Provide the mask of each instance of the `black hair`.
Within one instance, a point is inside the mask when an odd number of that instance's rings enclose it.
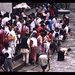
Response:
[[[51,19],[52,21],[53,17],[52,14],[50,17],[49,15],[49,19]]]
[[[35,28],[34,26],[33,31],[37,29]]]
[[[63,35],[63,30],[60,30],[60,35]]]
[[[43,28],[41,31],[40,29],[41,36],[46,36],[47,34],[47,33]]]
[[[6,22],[6,25],[9,26],[9,22]]]
[[[41,24],[41,27],[44,27],[44,24]]]
[[[4,15],[4,17],[9,17],[9,13],[7,11]]]
[[[67,26],[64,24],[63,23],[62,28],[65,28]]]
[[[62,20],[60,20],[60,23],[62,23]]]
[[[68,48],[68,51],[71,51],[71,48]]]
[[[25,25],[28,26],[29,25],[29,21],[28,23],[27,21]]]
[[[58,27],[57,27],[56,26],[55,31],[57,30],[58,33],[59,29]]]
[[[49,23],[49,21],[46,21],[45,24],[48,25]]]
[[[44,23],[43,19],[40,23]]]
[[[4,43],[5,48],[6,47],[9,47],[9,44],[8,43]]]
[[[68,32],[68,33],[72,31],[71,30],[69,27]]]
[[[51,30],[50,33],[53,33],[54,31],[55,30]]]

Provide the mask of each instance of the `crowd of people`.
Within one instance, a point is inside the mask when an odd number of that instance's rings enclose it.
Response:
[[[64,20],[58,18],[58,11],[59,7],[58,3],[52,3],[48,4],[43,4],[41,10],[40,8],[40,11],[38,7],[35,8],[35,12],[28,15],[25,14],[24,8],[20,9],[16,9],[18,10],[14,13],[9,14],[7,11],[5,14],[2,14],[0,11],[0,50],[1,56],[2,54],[5,58],[5,60],[4,60],[0,58],[0,62],[4,64],[4,68],[3,70],[7,72],[8,72],[8,66],[11,72],[13,72],[12,58],[14,62],[14,56],[18,54],[18,52],[22,53],[23,55],[23,62],[26,62],[27,65],[31,65],[32,64],[36,65],[37,63],[42,64],[41,66],[43,70],[43,72],[44,72],[47,66],[47,59],[49,64],[49,68],[50,70],[50,65],[49,58],[52,56],[49,56],[54,54],[52,53],[58,52],[60,49],[61,43],[65,41],[66,40],[68,35],[69,35],[71,31],[69,27],[69,18],[68,16],[64,16]],[[41,57],[42,57],[42,58],[44,62],[42,62]],[[46,56],[41,56],[39,55],[43,55],[42,54]],[[0,66],[2,65],[1,63]],[[47,58],[48,56],[48,60]]]

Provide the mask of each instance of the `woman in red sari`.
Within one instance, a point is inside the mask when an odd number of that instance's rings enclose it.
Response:
[[[36,34],[33,34],[30,40],[30,49],[31,49],[30,53],[30,57],[33,61],[34,59],[34,65],[36,65],[36,59],[37,47],[37,39]]]
[[[52,3],[50,6],[50,15],[54,17],[54,8]]]

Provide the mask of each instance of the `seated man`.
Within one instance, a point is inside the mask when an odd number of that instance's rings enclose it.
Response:
[[[66,52],[71,51],[71,48],[62,48],[60,49],[63,53],[64,52],[65,57],[67,55],[69,54]]]

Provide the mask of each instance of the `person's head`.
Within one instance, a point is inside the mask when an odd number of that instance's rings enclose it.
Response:
[[[41,24],[41,27],[44,28],[44,24]]]
[[[9,26],[9,30],[11,31],[12,30],[12,26]]]
[[[67,51],[71,51],[71,47],[70,49],[69,47]]]
[[[63,30],[66,26],[64,23],[62,26]]]
[[[63,35],[63,30],[60,30],[60,35]]]
[[[54,30],[52,30],[49,32],[53,34],[54,32]]]
[[[10,27],[9,26],[9,22],[6,22],[6,26]]]
[[[57,21],[58,16],[56,13],[55,18]]]
[[[37,38],[37,34],[35,33],[33,33],[32,37],[33,37]]]
[[[58,26],[57,28],[56,26],[55,31],[58,32],[59,30]]]
[[[23,23],[23,18],[21,17],[20,16],[18,20],[22,23]]]
[[[29,36],[29,33],[27,32],[26,31],[25,36]]]
[[[46,21],[45,24],[48,25],[49,23],[49,21]]]
[[[43,19],[40,23],[40,24],[44,24],[44,23]]]
[[[60,20],[60,23],[62,23],[62,20]]]
[[[4,17],[9,17],[9,12],[6,12],[4,15]]]
[[[36,6],[35,11],[38,12],[38,7],[37,8]]]
[[[56,38],[59,36],[57,32],[55,35],[55,39]]]
[[[49,20],[50,18],[52,21],[53,17],[54,16],[49,16]]]
[[[9,45],[10,44],[6,43],[4,45],[5,49],[8,49]]]

